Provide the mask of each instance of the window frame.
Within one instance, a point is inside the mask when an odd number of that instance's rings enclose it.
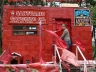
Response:
[[[31,36],[38,35],[38,30],[38,25],[13,25],[12,27],[13,31],[12,29],[12,33],[14,36],[20,36],[25,35],[23,36],[27,35],[25,36]],[[16,26],[24,26],[24,30],[15,30],[13,27]],[[19,35],[21,34],[17,34],[15,35],[14,32],[16,31],[20,32],[19,31],[25,32],[26,33]],[[37,32],[36,34],[26,34],[27,31],[31,32],[31,31],[35,32],[33,31]],[[36,27],[35,31],[34,29],[30,30],[27,29],[27,26],[32,27]]]

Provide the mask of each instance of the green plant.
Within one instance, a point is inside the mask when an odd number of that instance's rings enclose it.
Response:
[[[93,25],[96,25],[96,3],[93,7],[93,5],[91,5],[87,8],[89,8],[91,12],[91,20]]]
[[[91,47],[93,48],[93,59],[96,59],[96,47],[95,46]]]
[[[45,6],[47,4],[43,1],[41,1],[41,6]]]

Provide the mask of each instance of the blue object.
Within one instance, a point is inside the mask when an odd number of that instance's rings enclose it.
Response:
[[[81,16],[84,16],[89,17],[90,15],[90,14],[89,10],[75,10],[75,17],[83,15]]]

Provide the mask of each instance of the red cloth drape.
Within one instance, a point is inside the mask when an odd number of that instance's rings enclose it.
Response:
[[[56,40],[55,41],[56,41],[56,45],[59,46],[57,48],[61,49],[62,50],[61,59],[62,61],[65,61],[67,62],[74,65],[74,66],[76,66],[76,67],[80,65],[78,64],[75,56],[74,53],[71,52],[65,49],[67,47],[66,44],[64,41],[62,41],[62,39],[54,32],[49,30],[44,30],[55,37]],[[68,71],[70,71],[70,69],[69,66],[64,63],[63,64],[68,69]],[[60,47],[60,48],[59,47]]]
[[[44,30],[55,37],[55,42],[57,46],[63,49],[63,48],[67,48],[66,42],[64,42],[55,32],[48,30]]]
[[[78,67],[79,65],[77,62],[75,54],[65,49],[62,50],[61,60],[62,60],[74,65],[74,66]]]
[[[39,63],[33,63],[29,64],[29,67],[31,67],[39,71],[40,72],[58,72],[59,71],[59,67],[57,65],[51,64],[47,64],[44,66]]]
[[[83,51],[85,51],[85,45],[80,39],[76,39],[76,45],[80,47],[79,48]]]
[[[4,63],[2,64],[7,64],[10,60],[12,58],[12,54],[10,50],[10,47],[9,47],[0,58],[0,61]]]
[[[0,67],[0,72],[6,72],[6,68],[4,67]]]

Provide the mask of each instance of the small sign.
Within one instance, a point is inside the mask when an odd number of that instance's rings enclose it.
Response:
[[[73,25],[78,26],[90,26],[91,24],[90,15],[90,11],[87,9],[76,9],[74,13],[75,17],[74,15],[75,19],[75,24]]]
[[[12,9],[8,10],[8,23],[11,24],[38,24],[39,21],[42,21],[42,24],[47,24],[47,17],[48,19],[47,15],[47,11],[45,10],[38,10],[24,9]]]

